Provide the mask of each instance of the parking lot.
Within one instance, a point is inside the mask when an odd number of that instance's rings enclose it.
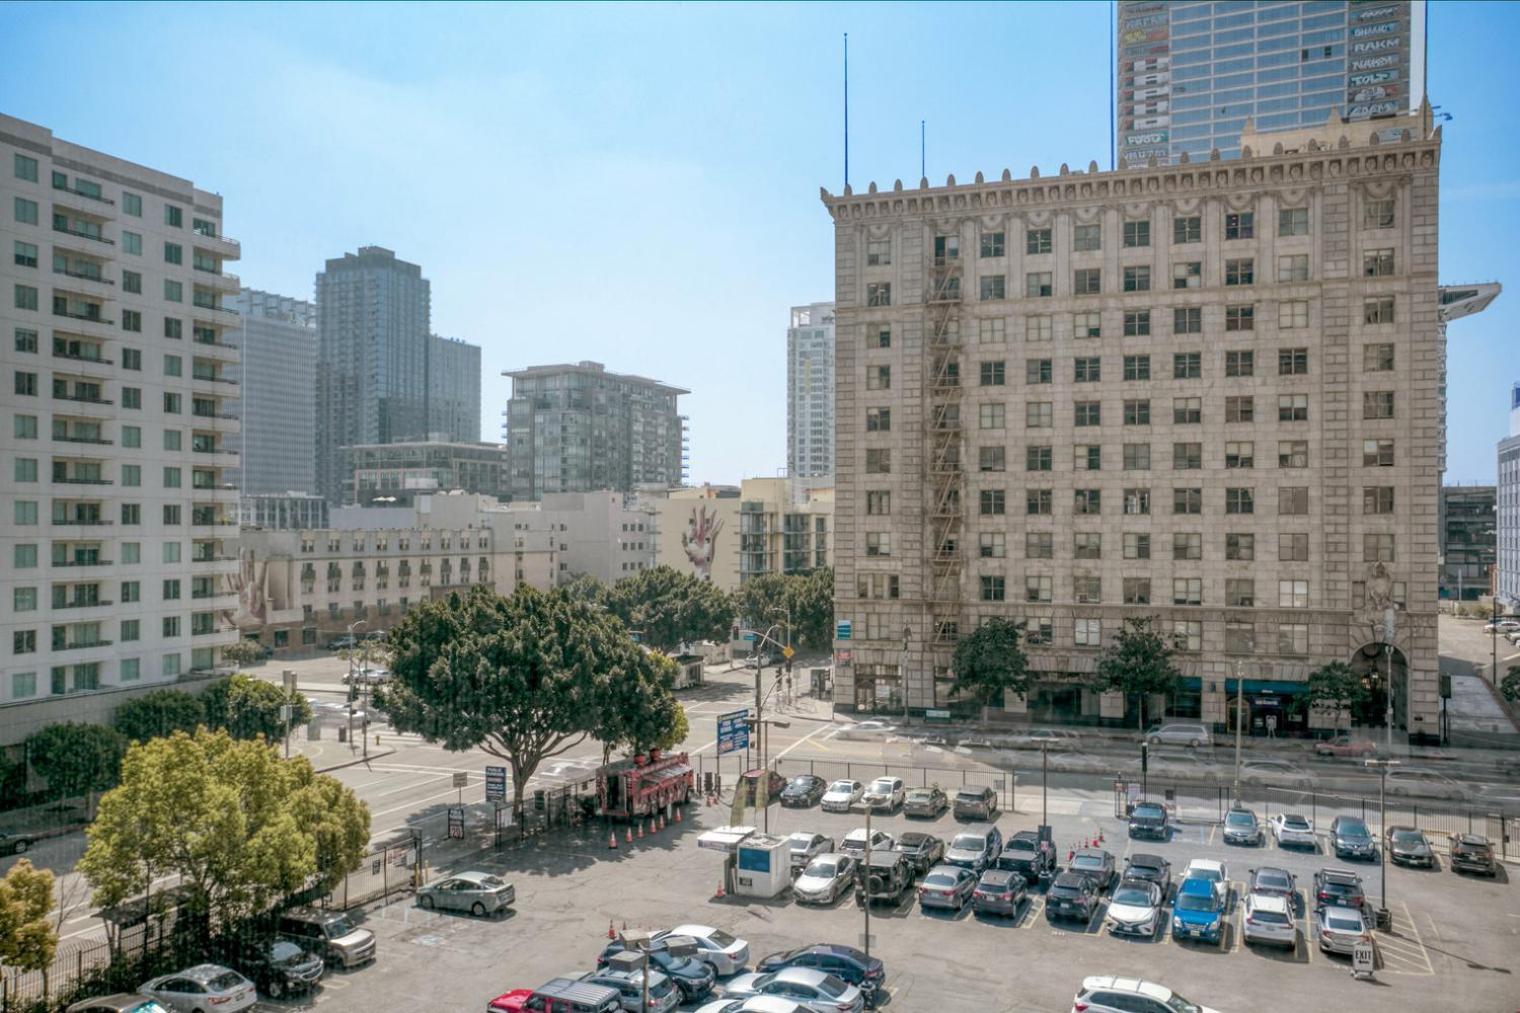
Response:
[[[1086,925],[1047,923],[1043,895],[1036,890],[1013,920],[920,910],[916,899],[871,911],[872,952],[888,965],[889,1007],[905,1010],[1066,1010],[1083,975],[1106,973],[1137,975],[1169,985],[1192,1000],[1223,1010],[1329,1008],[1340,1002],[1383,1002],[1393,1009],[1515,1009],[1520,1000],[1515,964],[1520,956],[1520,903],[1505,871],[1490,882],[1438,870],[1387,869],[1392,930],[1376,934],[1381,963],[1374,983],[1352,980],[1347,958],[1324,955],[1304,937],[1313,931],[1306,897],[1316,869],[1354,867],[1318,852],[1225,846],[1214,824],[1182,824],[1167,842],[1130,842],[1108,799],[1097,797],[1085,805],[1064,805],[1050,816],[1062,865],[1070,848],[1100,836],[1121,869],[1130,851],[1158,853],[1172,861],[1175,882],[1193,857],[1226,861],[1232,889],[1223,938],[1216,946],[1176,942],[1168,932],[1153,940],[1116,939],[1104,929],[1105,901]],[[698,832],[726,822],[727,807],[691,807],[688,820],[611,852],[601,832],[499,855],[487,847],[435,870],[485,869],[500,872],[517,885],[516,910],[491,920],[422,911],[404,897],[364,915],[381,942],[377,965],[332,976],[317,996],[301,1004],[264,1003],[269,1010],[315,1005],[329,1009],[384,1008],[399,995],[427,998],[431,1008],[477,1009],[508,988],[535,986],[553,975],[590,970],[610,928],[657,929],[689,921],[721,927],[749,941],[752,962],[772,952],[820,940],[861,946],[864,916],[852,899],[819,909],[779,899],[714,898],[723,858],[695,846]],[[1299,944],[1293,952],[1247,947],[1241,934],[1242,892],[1251,867],[1270,864],[1290,870],[1299,880]],[[816,831],[839,839],[864,822],[863,814],[825,814],[817,809],[771,811],[771,832]],[[961,826],[946,815],[932,822],[882,816],[872,825],[893,834],[912,827],[948,838]],[[1003,836],[1039,823],[1039,795],[1020,796],[1020,812],[1000,815]],[[1355,865],[1373,907],[1379,899],[1379,866],[1374,862]]]

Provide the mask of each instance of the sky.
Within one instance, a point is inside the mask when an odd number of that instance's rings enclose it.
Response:
[[[1108,9],[1106,3],[761,5],[127,4],[0,4],[0,111],[50,127],[58,137],[190,179],[225,198],[225,233],[242,241],[243,260],[232,267],[247,286],[310,299],[323,260],[374,243],[420,265],[432,284],[433,331],[482,345],[482,439],[498,440],[510,384],[500,372],[538,363],[591,360],[688,388],[692,480],[730,483],[785,470],[785,334],[790,306],[832,299],[832,227],[817,192],[843,189],[842,38],[850,35],[850,174],[855,189],[919,179],[919,120],[927,120],[927,173],[932,182],[1079,166],[1109,159]],[[1508,389],[1520,374],[1520,132],[1511,101],[1520,4],[1432,3],[1430,99],[1454,117],[1444,127],[1440,232],[1443,282],[1499,280],[1511,286],[1487,312],[1450,327],[1448,482],[1494,481],[1496,441],[1507,432]]]

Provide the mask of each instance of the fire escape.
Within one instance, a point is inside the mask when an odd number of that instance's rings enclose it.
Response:
[[[931,493],[929,542],[931,581],[929,599],[932,629],[931,655],[938,661],[952,648],[959,631],[963,558],[961,543],[964,533],[964,500],[962,395],[960,365],[962,349],[961,312],[962,269],[957,235],[936,235],[925,305],[925,330],[930,359],[928,424],[929,428],[928,485]]]

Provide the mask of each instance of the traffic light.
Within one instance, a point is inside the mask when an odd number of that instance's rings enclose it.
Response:
[[[1148,743],[1141,743],[1141,767],[1142,773],[1148,773]]]

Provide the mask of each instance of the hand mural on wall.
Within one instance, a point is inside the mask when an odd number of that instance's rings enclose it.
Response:
[[[706,505],[694,508],[681,539],[683,548],[692,564],[696,576],[703,580],[711,581],[711,569],[715,553],[716,537],[724,526],[715,509],[710,515]]]

